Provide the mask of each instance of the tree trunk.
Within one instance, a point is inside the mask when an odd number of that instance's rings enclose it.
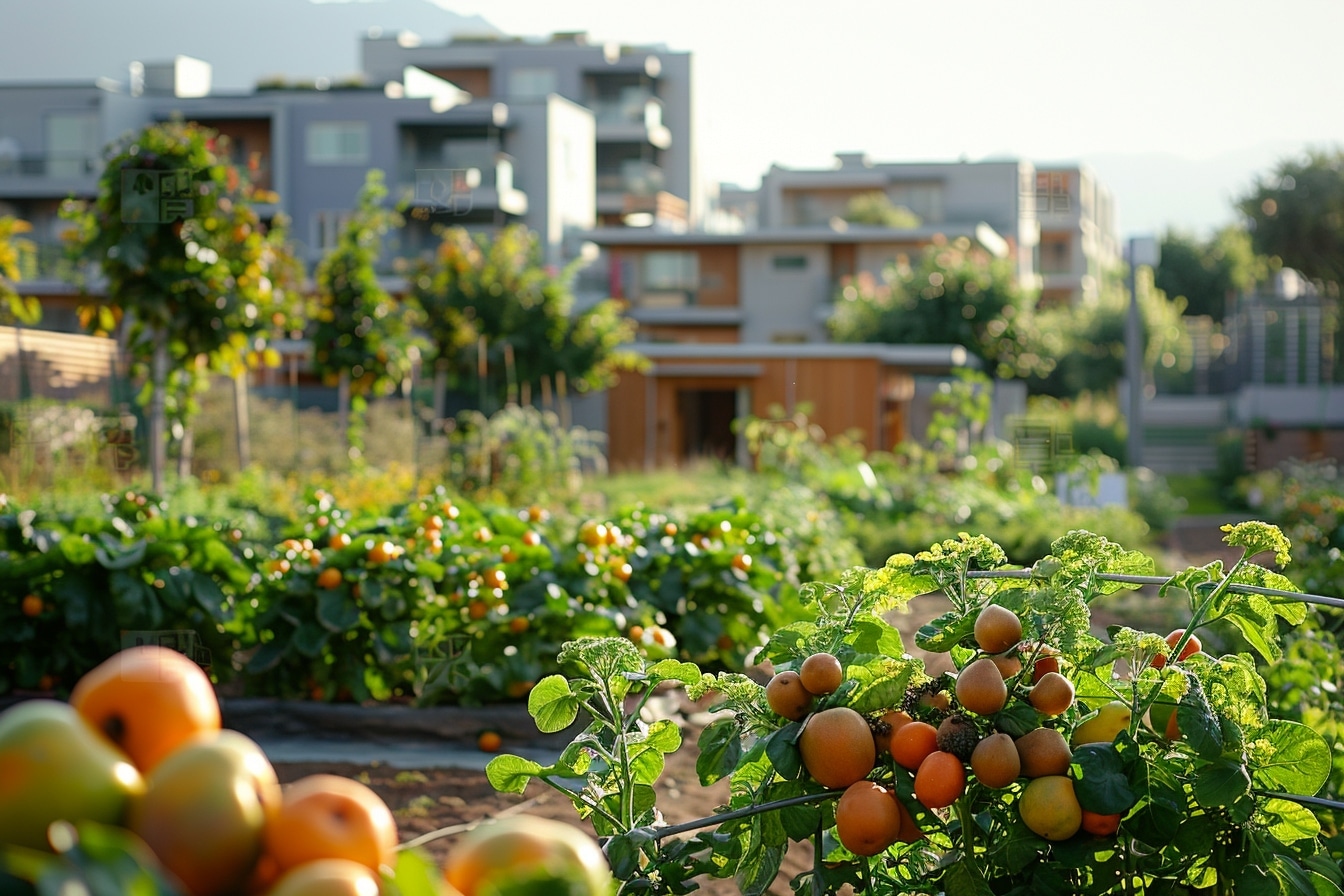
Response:
[[[153,336],[153,352],[151,362],[151,376],[152,388],[148,426],[148,442],[152,491],[157,495],[162,494],[164,483],[164,475],[167,462],[166,441],[166,410],[165,403],[169,362],[166,333],[161,329],[156,329]]]
[[[249,395],[247,377],[247,373],[243,371],[235,374],[233,382],[237,456],[240,472],[247,469],[250,464],[250,420],[248,402]]]

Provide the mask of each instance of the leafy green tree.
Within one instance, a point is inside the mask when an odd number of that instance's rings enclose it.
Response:
[[[1237,206],[1251,224],[1251,239],[1255,250],[1313,279],[1338,284],[1344,281],[1344,150],[1327,151],[1312,149],[1300,157],[1281,160],[1270,175],[1258,177],[1247,193],[1238,200]]]
[[[1032,372],[1041,360],[1025,349],[1019,335],[1020,321],[1030,314],[1035,298],[1019,287],[1010,259],[994,258],[962,236],[953,241],[937,240],[912,262],[903,257],[886,271],[881,281],[864,273],[843,283],[829,324],[834,340],[846,342],[875,342],[901,344],[958,344],[982,360],[988,370],[1000,377],[1024,376]]]
[[[422,261],[411,275],[412,293],[422,311],[430,344],[429,360],[435,370],[436,412],[442,416],[444,391],[449,385],[477,395],[489,411],[533,394],[561,380],[581,393],[610,385],[616,371],[637,366],[637,356],[620,348],[633,339],[635,323],[623,314],[621,302],[608,299],[576,313],[570,285],[575,267],[557,271],[543,266],[538,237],[520,224],[500,230],[495,236],[473,234],[460,227],[445,228],[433,261]],[[505,372],[504,378],[489,375],[491,370]]]
[[[385,233],[403,223],[400,214],[382,205],[387,193],[382,171],[370,170],[357,198],[355,211],[335,246],[320,262],[315,273],[316,293],[310,319],[310,336],[314,349],[313,369],[329,384],[340,388],[341,427],[346,433],[352,460],[358,462],[362,455],[364,419],[368,397],[389,394],[411,376],[415,357],[411,310],[385,290],[378,280],[377,265]]]
[[[172,122],[151,125],[108,146],[96,202],[67,201],[61,213],[76,225],[68,237],[73,257],[96,263],[106,284],[80,312],[85,328],[108,333],[124,323],[134,374],[147,378],[139,400],[149,406],[150,465],[155,491],[162,490],[168,417],[172,414],[176,438],[184,438],[197,408],[194,397],[205,387],[208,375],[262,358],[266,337],[290,317],[296,291],[276,288],[270,277],[293,266],[285,243],[283,221],[266,234],[251,206],[254,195],[243,174],[228,161],[226,139],[194,123]]]
[[[849,223],[878,226],[901,229],[912,229],[920,226],[921,218],[907,207],[895,205],[887,194],[881,191],[872,191],[854,196],[848,201],[844,218]]]
[[[33,324],[40,320],[41,312],[40,304],[35,298],[22,296],[16,284],[22,278],[22,270],[26,258],[32,254],[33,248],[31,242],[19,236],[32,228],[26,221],[7,216],[0,216],[0,322],[13,321],[26,324]]]
[[[1160,261],[1155,273],[1155,285],[1169,297],[1185,297],[1187,315],[1207,315],[1221,322],[1229,308],[1229,300],[1252,288],[1269,274],[1266,259],[1255,254],[1250,234],[1240,226],[1228,226],[1218,231],[1211,239],[1203,241],[1189,234],[1170,229],[1162,238]]]

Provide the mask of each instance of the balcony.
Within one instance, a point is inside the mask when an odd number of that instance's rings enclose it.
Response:
[[[660,149],[667,149],[671,144],[671,132],[662,124],[662,104],[647,87],[626,87],[616,96],[594,96],[585,102],[594,113],[597,141],[602,142],[632,142],[647,143]]]
[[[637,160],[628,160],[621,163],[616,170],[599,169],[596,175],[597,209],[598,213],[623,213],[626,197],[653,197],[665,189],[665,171],[653,163]]]
[[[527,195],[513,186],[513,159],[499,150],[493,141],[461,141],[442,144],[435,153],[403,153],[398,170],[398,180],[402,193],[411,193],[413,207],[462,216],[496,211],[517,217],[526,214],[528,207]]]
[[[14,197],[64,196],[73,193],[91,195],[96,191],[96,182],[103,169],[103,162],[96,154],[73,152],[24,155],[0,155],[0,195]]]

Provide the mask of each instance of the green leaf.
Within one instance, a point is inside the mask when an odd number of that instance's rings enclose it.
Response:
[[[578,695],[570,687],[569,681],[563,675],[555,674],[543,678],[528,694],[528,711],[542,733],[554,733],[562,731],[569,727],[577,718],[580,702]]]
[[[1138,797],[1130,786],[1121,755],[1112,743],[1094,743],[1081,745],[1073,750],[1071,772],[1075,782],[1075,792],[1079,803],[1084,809],[1101,814],[1125,813],[1137,803]]]
[[[920,627],[915,636],[916,645],[925,651],[945,653],[957,644],[973,635],[975,618],[972,614],[960,614],[955,611],[948,611]]]
[[[901,657],[906,653],[900,631],[881,617],[858,616],[854,621],[845,639],[853,648],[856,654],[890,657]]]
[[[698,666],[693,663],[680,661],[672,659],[664,659],[653,664],[647,670],[650,687],[665,681],[677,681],[687,685],[698,683],[702,674]]]
[[[1176,708],[1179,730],[1199,756],[1206,759],[1214,759],[1221,756],[1223,749],[1222,727],[1218,719],[1212,712],[1198,678],[1188,675],[1189,687]]]
[[[317,600],[316,617],[318,622],[329,631],[335,633],[343,633],[356,627],[360,619],[360,610],[357,604],[342,590],[323,590],[319,595]]]
[[[249,674],[258,674],[275,669],[287,653],[291,639],[286,633],[277,631],[271,640],[262,644],[247,662],[246,669]]]
[[[736,767],[742,754],[741,738],[735,721],[730,718],[720,718],[712,722],[703,729],[697,742],[699,753],[696,760],[696,769],[701,785],[708,786],[731,774]]]
[[[1317,837],[1321,831],[1320,821],[1312,811],[1306,807],[1290,800],[1272,798],[1264,801],[1258,808],[1257,820],[1272,835],[1282,843],[1288,844]]]
[[[997,865],[1001,865],[1013,874],[1021,873],[1047,849],[1047,844],[1022,822],[1018,813],[1012,812],[1011,821],[1003,832],[989,843],[987,853]]]
[[[1186,816],[1186,799],[1181,783],[1163,763],[1150,760],[1140,755],[1130,770],[1130,783],[1139,800],[1139,806],[1133,818],[1134,824],[1128,827],[1137,840],[1159,847],[1169,844],[1177,833]]]
[[[879,656],[859,658],[860,664],[852,664],[847,667],[846,674],[849,680],[855,683],[845,704],[860,714],[867,714],[900,706],[904,699],[907,687],[915,669],[919,667],[918,661]]]
[[[1219,758],[1198,770],[1194,783],[1193,792],[1197,802],[1206,808],[1229,807],[1251,794],[1251,779],[1244,765],[1236,760]]]
[[[523,794],[530,780],[544,772],[544,767],[535,762],[513,754],[500,754],[490,760],[485,769],[487,780],[498,792],[507,793]]]
[[[637,874],[640,868],[641,858],[641,853],[639,845],[631,836],[622,834],[615,836],[608,840],[603,849],[614,876],[619,880],[628,880]]]
[[[143,538],[125,546],[118,545],[109,538],[104,538],[104,547],[97,548],[95,552],[99,564],[110,571],[129,569],[141,563],[144,559],[147,547],[147,543]]]
[[[398,851],[391,875],[384,877],[384,885],[390,884],[389,896],[442,896],[442,873],[435,861],[423,851],[416,849],[404,849]]]
[[[320,655],[330,636],[330,632],[326,630],[320,625],[312,621],[304,621],[294,633],[293,642],[295,649],[305,656],[314,658]]]
[[[1321,735],[1309,727],[1300,723],[1286,720],[1271,720],[1254,735],[1267,742],[1270,750],[1258,750],[1253,753],[1256,759],[1252,766],[1252,777],[1257,786],[1281,790],[1291,794],[1314,796],[1323,787],[1331,772],[1332,762],[1330,746]],[[1270,754],[1262,759],[1258,758],[1262,752]]]
[[[941,881],[944,893],[948,896],[993,896],[993,891],[985,879],[981,870],[970,857],[962,857],[946,869]]]
[[[763,738],[766,754],[778,775],[787,780],[797,779],[802,770],[801,754],[796,742],[802,726],[800,722],[791,722]]]

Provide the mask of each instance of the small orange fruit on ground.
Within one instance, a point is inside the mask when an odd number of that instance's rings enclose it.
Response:
[[[991,715],[1002,710],[1007,700],[1007,686],[995,663],[986,656],[969,663],[958,675],[955,688],[957,699],[964,708],[981,715]]]
[[[966,786],[966,772],[962,762],[956,755],[943,751],[935,751],[925,758],[917,770],[914,781],[914,791],[917,799],[929,809],[940,809],[951,805],[964,793]]]
[[[805,659],[799,669],[802,686],[811,694],[821,696],[830,694],[839,688],[843,681],[843,669],[839,660],[830,653],[821,652],[813,654]]]
[[[1000,605],[990,604],[983,608],[977,616],[974,626],[975,640],[982,650],[990,654],[998,654],[1007,651],[1021,640],[1023,631],[1020,618],[1012,611]]]
[[[1071,763],[1072,751],[1064,737],[1057,729],[1043,727],[1032,730],[1018,738],[1015,743],[1020,759],[1022,775],[1031,778],[1062,775],[1066,774]]]
[[[1117,832],[1122,817],[1120,813],[1112,814],[1102,814],[1083,809],[1081,819],[1081,830],[1096,836],[1112,836]]]
[[[1067,840],[1079,831],[1082,821],[1082,811],[1075,794],[1072,780],[1065,775],[1051,775],[1036,778],[1028,783],[1019,800],[1019,810],[1024,823],[1035,833],[1048,840],[1055,841]]]
[[[803,728],[798,743],[803,765],[817,782],[828,788],[844,788],[867,777],[876,764],[876,750],[867,720],[857,712],[847,707],[834,707],[811,714]]]
[[[21,608],[24,615],[31,618],[39,615],[43,612],[44,606],[42,599],[38,596],[34,594],[28,594],[22,599]]]
[[[122,749],[141,772],[148,774],[160,761],[199,734],[221,730],[220,708],[212,683],[200,666],[179,652],[156,645],[144,645],[120,651],[81,677],[71,693],[70,704],[88,721]]]
[[[901,806],[893,793],[875,782],[863,780],[850,785],[837,802],[835,810],[836,834],[841,843],[851,852],[860,856],[873,856],[885,850],[898,840],[902,827]]]
[[[814,695],[804,687],[799,673],[789,670],[775,674],[765,688],[766,699],[772,710],[782,717],[794,721],[801,721],[811,709]]]
[[[343,580],[343,575],[340,569],[329,567],[320,572],[317,577],[316,583],[320,588],[327,589],[333,589],[339,586]]]
[[[353,779],[331,774],[312,774],[284,787],[279,814],[267,825],[264,839],[265,853],[274,859],[282,873],[305,863],[321,859],[340,858],[356,862],[376,872],[382,864],[393,864],[398,843],[398,832],[396,822],[388,806],[371,788]]]
[[[1040,680],[1033,686],[1028,694],[1028,700],[1035,709],[1047,716],[1056,716],[1066,711],[1073,705],[1075,694],[1073,683],[1057,672],[1049,672],[1042,676]]]
[[[892,758],[902,767],[912,771],[917,770],[928,755],[937,750],[937,729],[929,723],[921,721],[911,721],[892,732],[889,745]]]
[[[478,749],[484,752],[495,753],[502,747],[502,737],[498,732],[491,730],[481,732],[478,736],[477,743]]]
[[[971,771],[979,782],[985,786],[996,789],[1006,787],[1015,781],[1021,773],[1021,761],[1016,744],[1008,733],[998,732],[983,738],[972,752],[970,760]]]

